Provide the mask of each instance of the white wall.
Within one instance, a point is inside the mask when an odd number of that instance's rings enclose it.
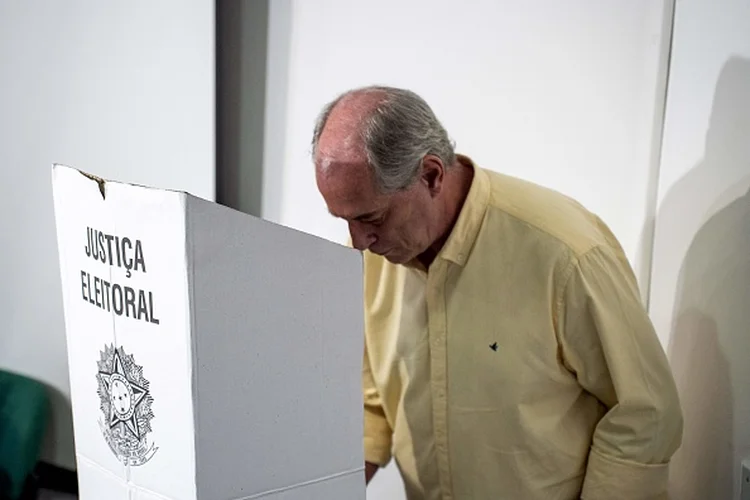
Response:
[[[53,424],[43,457],[61,466],[74,467],[73,443],[63,317],[53,213],[50,167],[53,162],[67,163],[103,176],[136,183],[186,190],[210,200],[214,197],[214,1],[206,0],[133,1],[124,3],[77,0],[59,1],[0,1],[0,229],[3,236],[0,255],[5,268],[0,286],[0,368],[27,374],[48,384],[53,400]]]
[[[677,2],[659,185],[650,310],[662,342],[667,349],[680,392],[685,419],[684,441],[672,465],[672,489],[676,499],[739,499],[740,460],[750,456],[750,276],[750,66],[750,3],[744,0],[682,0]]]
[[[654,175],[659,125],[668,40],[669,2],[622,0],[614,2],[548,1],[411,1],[385,0],[369,3],[340,0],[282,0],[271,2],[267,94],[263,217],[343,243],[347,228],[329,215],[315,187],[309,144],[314,118],[323,104],[341,91],[354,86],[377,83],[410,87],[427,98],[457,143],[458,150],[473,157],[481,165],[544,184],[574,196],[605,219],[623,243],[640,276],[646,276],[650,243],[650,193],[655,190]],[[392,466],[371,485],[369,498],[403,499],[399,480]]]

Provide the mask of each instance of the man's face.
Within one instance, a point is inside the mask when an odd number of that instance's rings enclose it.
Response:
[[[316,167],[316,177],[318,188],[332,214],[347,221],[353,245],[356,249],[369,251],[383,256],[393,263],[401,264],[409,262],[427,249],[431,243],[431,211],[432,201],[429,189],[422,179],[418,179],[407,189],[391,194],[383,194],[377,188],[370,169],[365,162],[347,163],[336,163],[325,159]]]

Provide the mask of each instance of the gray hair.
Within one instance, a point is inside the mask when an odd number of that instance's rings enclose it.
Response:
[[[380,86],[369,86],[345,92],[324,107],[316,122],[312,140],[313,156],[317,149],[319,139],[332,110],[344,97],[354,94],[372,93],[381,94],[382,98],[377,103],[362,120],[360,131],[368,163],[373,171],[376,182],[381,192],[392,193],[408,188],[418,178],[423,158],[427,155],[436,155],[448,169],[457,161],[454,146],[446,131],[429,106],[420,96],[410,90]]]

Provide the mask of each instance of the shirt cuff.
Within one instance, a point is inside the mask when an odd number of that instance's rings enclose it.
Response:
[[[658,464],[645,464],[628,461],[604,455],[592,448],[590,452],[581,498],[585,500],[664,500],[668,499],[668,463]]]
[[[365,461],[384,467],[391,460],[391,432],[390,427],[384,417],[365,408],[364,417],[365,415],[364,438],[364,455]]]

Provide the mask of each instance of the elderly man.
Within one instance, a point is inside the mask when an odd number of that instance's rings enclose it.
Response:
[[[409,499],[607,499],[665,499],[669,459],[681,443],[682,419],[676,389],[666,358],[639,298],[636,280],[621,247],[606,225],[576,202],[549,189],[478,167],[470,158],[456,154],[446,132],[427,104],[411,91],[387,87],[368,87],[347,92],[325,107],[314,130],[313,148],[317,185],[332,215],[347,220],[353,246],[364,252],[365,352],[363,368],[364,442],[367,481],[393,457],[399,467]]]

